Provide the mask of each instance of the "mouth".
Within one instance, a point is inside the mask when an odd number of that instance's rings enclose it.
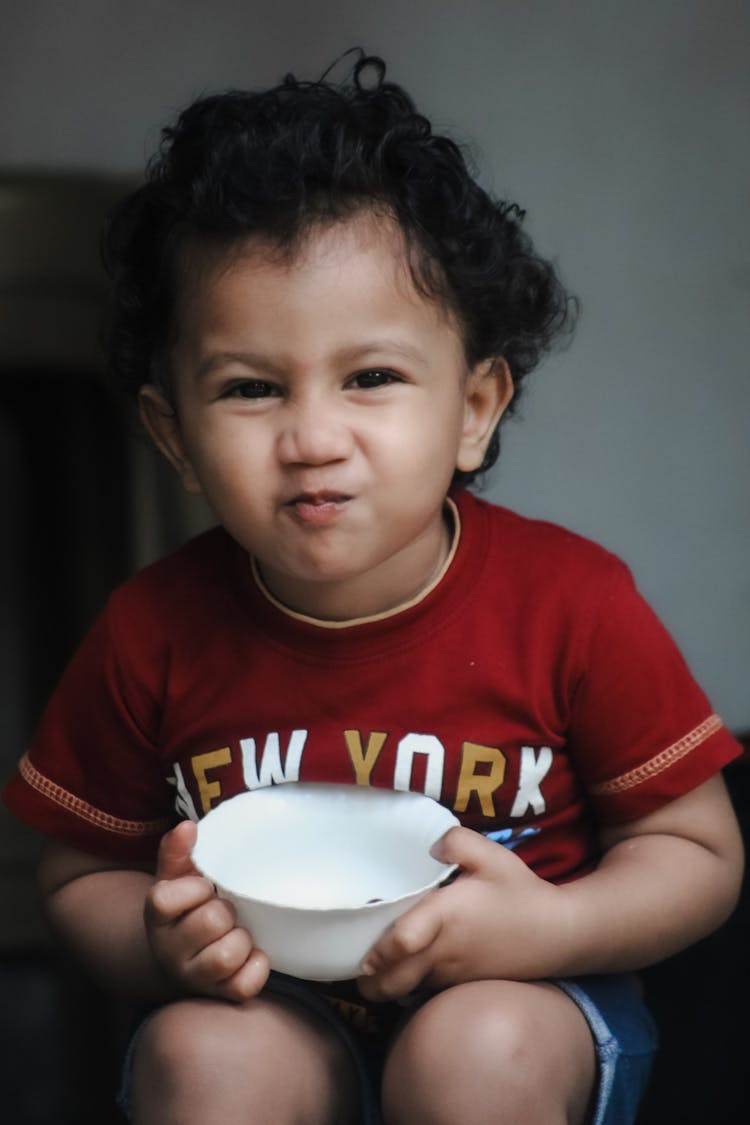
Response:
[[[304,492],[295,496],[285,505],[302,523],[314,525],[323,525],[334,521],[344,510],[352,498],[349,494],[327,491]]]

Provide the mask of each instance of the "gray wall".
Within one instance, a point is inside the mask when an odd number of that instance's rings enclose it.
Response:
[[[431,0],[274,0],[274,4],[228,0],[26,0],[4,14],[0,52],[0,163],[137,170],[175,110],[198,93],[232,85],[264,85],[291,69],[313,78],[341,51],[355,42],[386,56],[392,77],[405,83],[434,120],[475,144],[488,187],[525,205],[531,231],[582,300],[583,316],[573,348],[552,360],[534,377],[520,419],[506,429],[503,458],[488,494],[494,499],[571,526],[609,546],[630,561],[641,587],[672,630],[706,689],[731,726],[750,727],[750,585],[748,387],[750,262],[747,210],[750,181],[750,9],[744,0]]]

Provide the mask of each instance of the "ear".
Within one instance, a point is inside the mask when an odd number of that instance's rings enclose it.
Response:
[[[464,421],[457,457],[456,466],[460,471],[471,472],[476,470],[482,465],[487,447],[494,432],[513,396],[514,390],[510,369],[504,358],[499,357],[479,363],[469,373],[465,384]]]
[[[184,488],[189,494],[202,494],[202,487],[195,473],[184,446],[179,420],[175,411],[162,393],[153,384],[149,383],[140,387],[138,399],[140,419],[153,442],[178,473]]]

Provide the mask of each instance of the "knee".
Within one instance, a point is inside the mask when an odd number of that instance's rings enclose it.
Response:
[[[142,1028],[136,1046],[132,1076],[132,1119],[142,1125],[188,1125],[193,1122],[254,1120],[279,1122],[347,1120],[354,1119],[357,1092],[356,1077],[342,1046],[333,1032],[300,1006],[285,1001],[256,998],[243,1005],[196,999],[176,1002],[156,1011]]]
[[[534,1058],[533,1026],[523,1006],[512,1003],[503,1003],[501,996],[493,1003],[487,1003],[488,982],[474,982],[439,993],[414,1015],[400,1036],[394,1058],[403,1055],[409,1059],[410,1064],[424,1072],[438,1075],[459,1068],[477,1074],[487,1064],[494,1074],[500,1069],[524,1067],[524,1060]]]
[[[215,1055],[220,1054],[225,1066],[231,1050],[231,1039],[228,1043],[225,1037],[217,1036],[210,1015],[210,1001],[204,1006],[201,1001],[178,1001],[157,1010],[144,1025],[139,1034],[135,1049],[133,1073],[134,1086],[159,1084],[162,1089],[175,1090],[189,1076],[192,1083],[199,1082],[201,1072],[215,1073]]]
[[[528,1001],[525,985],[509,982],[482,982],[460,985],[438,994],[414,1015],[395,1042],[386,1066],[383,1085],[383,1100],[387,1122],[457,1122],[465,1120],[470,1105],[473,1119],[501,1122],[522,1120],[550,1123],[567,1119],[561,1107],[568,1101],[566,1066],[577,1061],[566,1049],[558,1061],[549,1047],[550,1032],[555,1026],[554,1014]]]
[[[482,1002],[476,986],[465,985],[438,994],[412,1017],[395,1042],[388,1059],[383,1080],[383,1102],[386,1120],[393,1123],[430,1121],[443,1122],[464,1120],[466,1106],[494,1100],[494,1086],[502,1087],[503,1100],[509,1096],[508,1082],[528,1082],[520,1073],[528,1069],[525,1057],[533,1058],[533,1050],[517,1011]]]

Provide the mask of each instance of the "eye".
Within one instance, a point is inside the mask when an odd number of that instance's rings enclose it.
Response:
[[[373,389],[392,384],[401,380],[395,373],[385,369],[376,368],[359,372],[351,378],[351,384],[360,389]]]
[[[280,393],[274,385],[262,380],[243,380],[233,384],[222,393],[222,397],[228,398],[259,399],[276,396]]]

